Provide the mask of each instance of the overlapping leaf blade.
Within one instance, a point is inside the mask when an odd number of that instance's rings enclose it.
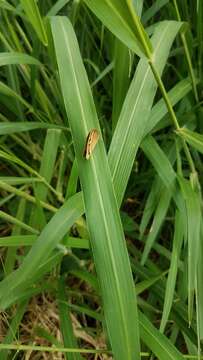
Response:
[[[119,0],[121,1],[113,0],[105,0],[101,1],[93,0],[85,0],[85,2],[89,7],[99,18],[105,25],[111,31],[129,48],[140,56],[144,54],[150,53],[151,49],[151,45],[147,35],[146,34],[132,4],[131,0]],[[143,43],[145,44],[143,47]]]
[[[143,137],[151,109],[154,97],[157,89],[157,85],[147,60],[142,59],[137,67],[135,75],[128,92],[120,115],[119,120],[112,139],[109,151],[109,165],[111,169],[113,181],[115,185],[115,191],[117,195],[118,204],[120,205],[125,191],[132,168],[136,153]],[[154,47],[153,60],[158,70],[162,73],[166,61],[169,53],[170,47],[177,33],[180,28],[180,24],[176,22],[164,22],[157,26],[155,33],[152,39],[152,43]]]
[[[106,322],[109,335],[114,355],[116,359],[130,359],[139,358],[139,335],[135,293],[126,246],[124,240],[124,236],[120,219],[107,159],[102,139],[100,139],[93,153],[88,161],[83,158],[84,145],[88,132],[93,128],[99,129],[99,125],[93,100],[86,74],[82,62],[76,38],[71,25],[67,19],[57,17],[52,19],[51,23],[63,95],[72,133],[78,165],[80,179],[83,191],[87,220],[91,238],[91,242],[98,276],[100,283]]]

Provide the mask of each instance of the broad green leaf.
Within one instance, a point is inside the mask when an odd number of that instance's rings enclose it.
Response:
[[[176,132],[179,136],[180,136],[193,147],[201,153],[203,153],[203,135],[189,130],[185,128],[181,128],[180,130]]]
[[[48,45],[48,41],[46,31],[45,26],[38,7],[37,2],[36,0],[20,0],[22,6],[26,14],[29,21],[32,25],[35,31],[42,43],[46,46]]]
[[[139,342],[139,334],[135,291],[122,227],[107,159],[96,112],[90,88],[75,35],[70,23],[66,18],[56,17],[51,20],[51,24],[58,65],[62,91],[71,129],[78,165],[79,175],[83,192],[87,220],[96,269],[101,288],[101,293],[108,332],[114,355],[116,359],[131,359],[140,357]],[[97,128],[100,133],[100,138],[89,160],[84,159],[83,155],[86,138],[92,128]]]
[[[144,55],[147,56],[151,53],[151,45],[148,37],[138,17],[132,4],[131,0],[105,0],[101,1],[93,0],[83,0],[88,6],[102,22],[105,26],[129,48],[133,51],[140,56]]]
[[[138,148],[143,138],[144,133],[149,117],[155,94],[157,89],[157,85],[147,60],[141,59],[137,67],[136,72],[132,81],[123,105],[117,126],[114,132],[109,151],[109,164],[111,171],[118,203],[120,206],[128,181],[135,158]],[[163,22],[156,27],[155,33],[151,40],[154,48],[153,57],[154,64],[160,73],[161,74],[167,59],[171,45],[177,33],[180,28],[180,24],[176,22]]]

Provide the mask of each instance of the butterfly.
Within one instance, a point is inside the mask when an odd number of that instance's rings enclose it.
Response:
[[[83,155],[84,156],[86,160],[88,160],[92,153],[99,139],[99,133],[97,129],[93,129],[88,133],[87,137],[84,150]]]

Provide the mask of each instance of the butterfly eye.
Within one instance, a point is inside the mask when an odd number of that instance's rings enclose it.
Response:
[[[99,133],[97,129],[92,129],[88,134],[86,141],[85,148],[84,147],[84,152],[83,156],[88,160],[92,153],[99,139]]]

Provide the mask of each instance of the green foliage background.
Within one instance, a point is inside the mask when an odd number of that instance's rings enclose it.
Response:
[[[0,156],[1,160],[0,175],[0,232],[1,259],[0,276],[0,310],[8,315],[0,347],[0,359],[24,358],[30,349],[34,354],[47,353],[54,358],[56,351],[69,360],[98,359],[134,360],[143,357],[151,359],[165,359],[201,358],[201,344],[203,337],[203,289],[202,285],[203,263],[202,181],[203,169],[202,100],[203,6],[201,1],[167,0],[146,1],[138,0],[19,0],[0,0]],[[58,304],[59,324],[61,336],[60,342],[44,329],[35,333],[51,343],[47,347],[32,345],[33,339],[22,345],[21,326],[31,299],[47,294]],[[84,159],[83,152],[88,133],[94,127],[100,132],[100,138],[89,160]],[[91,336],[95,343],[92,349],[74,331],[71,314],[77,318],[84,333]],[[101,336],[105,339],[101,348],[99,340]]]

